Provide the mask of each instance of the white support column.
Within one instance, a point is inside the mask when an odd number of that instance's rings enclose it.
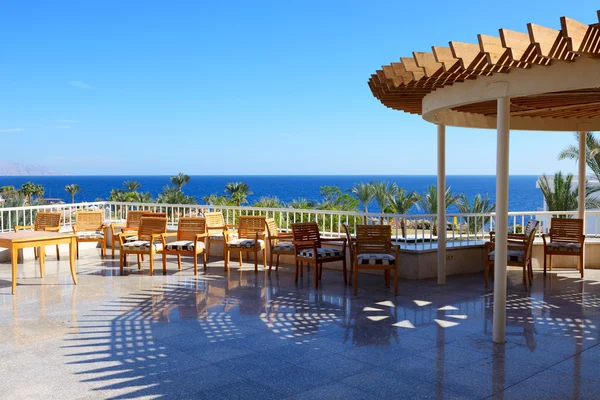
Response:
[[[585,219],[585,191],[586,169],[586,132],[579,132],[579,149],[578,172],[578,210],[577,217],[581,219]]]
[[[493,341],[497,343],[504,343],[506,330],[506,302],[507,280],[507,246],[508,224],[508,191],[509,157],[510,101],[507,97],[497,99],[497,161],[496,184],[496,222],[495,229],[496,233],[495,240],[494,285],[493,330]]]
[[[445,125],[437,125],[437,187],[438,193],[437,216],[438,231],[437,266],[437,281],[438,285],[446,285],[446,207],[445,194],[446,186],[445,153],[446,149],[445,142]]]

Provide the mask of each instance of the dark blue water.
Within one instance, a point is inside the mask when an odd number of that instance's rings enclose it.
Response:
[[[185,194],[194,196],[198,202],[202,202],[202,198],[212,193],[224,194],[225,183],[236,181],[242,181],[247,183],[253,193],[249,198],[250,205],[262,196],[275,196],[286,203],[299,198],[304,198],[314,201],[320,200],[319,188],[326,185],[338,186],[343,190],[349,190],[355,183],[376,180],[393,181],[410,191],[424,192],[429,185],[436,184],[436,176],[393,176],[192,176],[189,183],[182,188]],[[0,178],[0,186],[13,185],[18,188],[25,182],[30,181],[44,186],[47,198],[60,198],[69,203],[70,197],[63,188],[70,184],[79,184],[82,190],[76,197],[76,201],[94,201],[99,198],[106,199],[113,188],[123,188],[123,181],[134,180],[142,184],[140,191],[150,192],[155,198],[163,187],[170,183],[169,176],[6,176]],[[542,205],[542,193],[536,186],[537,176],[511,176],[509,182],[509,211],[538,211]],[[454,193],[463,193],[471,200],[477,193],[487,194],[495,200],[495,176],[447,176],[447,183]],[[378,212],[376,204],[372,203],[368,210]]]

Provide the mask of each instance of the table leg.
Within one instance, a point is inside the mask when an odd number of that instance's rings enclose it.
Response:
[[[12,292],[13,296],[16,292],[17,276],[17,269],[18,253],[18,249],[13,246],[11,246],[10,254],[11,258],[12,270]]]
[[[39,249],[39,258],[40,270],[40,274],[42,278],[44,277],[45,265],[45,247],[43,244]]]
[[[72,277],[74,284],[77,284],[77,281],[75,267],[75,256],[77,243],[75,238],[73,238],[70,243],[69,247],[69,251],[70,267]]]

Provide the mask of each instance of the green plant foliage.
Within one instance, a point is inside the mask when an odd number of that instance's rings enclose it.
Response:
[[[237,206],[241,206],[242,203],[247,203],[247,197],[252,194],[251,189],[250,191],[249,185],[244,182],[231,182],[226,184],[225,192],[229,197],[229,199],[234,201]]]
[[[190,178],[191,177],[187,175],[182,173],[177,174],[179,175],[172,176],[171,175],[170,180],[177,189],[181,191],[183,186],[189,182]]]
[[[418,204],[423,210],[424,214],[437,214],[438,210],[438,200],[437,185],[429,185],[426,192],[418,197]],[[445,191],[446,208],[458,201],[459,195],[452,194],[451,187],[448,186]],[[437,236],[437,222],[435,218],[433,220],[432,234]]]
[[[457,205],[462,213],[469,214],[469,213],[478,214],[483,214],[495,212],[495,205],[488,196],[487,193],[483,198],[480,193],[475,196],[472,203],[470,203],[465,195],[463,194],[458,196]],[[490,222],[490,217],[470,217],[468,220],[468,233],[477,233]]]
[[[586,163],[588,167],[594,174],[599,181],[600,179],[600,142],[595,137],[592,132],[585,132],[586,152]],[[560,160],[573,160],[577,161],[579,158],[579,147],[575,145],[569,145],[559,153],[558,158]],[[574,136],[577,143],[579,142],[579,133],[575,132]]]
[[[179,187],[167,185],[163,189],[161,193],[158,196],[157,202],[165,204],[172,204],[176,205],[181,204],[197,204],[196,199],[192,196],[188,196],[183,193]]]
[[[75,203],[75,195],[81,191],[80,186],[77,184],[73,184],[65,186],[65,190],[70,196],[71,194],[72,203]]]
[[[127,190],[127,191],[132,192],[137,192],[137,188],[138,190],[141,186],[142,185],[138,182],[133,180],[127,180],[129,181],[125,181],[123,184]]]
[[[266,196],[262,196],[258,201],[253,204],[253,207],[270,208],[281,208],[285,207],[285,205],[280,199],[276,197]]]
[[[391,200],[385,212],[388,213],[401,214],[400,221],[400,226],[403,238],[406,238],[407,234],[406,218],[403,216],[410,211],[411,208],[415,206],[418,200],[418,196],[416,192],[412,192],[408,193],[405,188],[398,188],[395,194]]]
[[[363,208],[363,212],[368,213],[368,208],[369,204],[373,201],[374,197],[374,188],[372,183],[367,183],[361,182],[356,184],[352,187],[351,192],[356,196]]]
[[[578,206],[578,188],[572,189],[573,174],[563,175],[561,170],[554,175],[552,185],[548,177],[544,174],[539,181],[539,185],[547,205],[549,211],[570,211],[577,210]],[[595,185],[591,186],[586,181],[586,209],[591,208],[600,208],[600,203],[597,198],[592,196],[600,191],[600,186]]]
[[[33,196],[39,197],[43,196],[44,192],[45,192],[44,187],[40,184],[35,184],[29,181],[23,184],[19,190],[19,193],[23,195],[27,199],[27,204],[31,205],[32,203]]]

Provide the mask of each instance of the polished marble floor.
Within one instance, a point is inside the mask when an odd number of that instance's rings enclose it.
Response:
[[[600,271],[589,270],[584,281],[572,270],[556,271],[545,278],[536,272],[532,291],[524,291],[520,271],[510,271],[509,282],[507,344],[495,345],[491,341],[493,296],[484,289],[482,275],[450,276],[446,286],[437,286],[434,281],[400,281],[400,294],[396,297],[386,290],[382,276],[361,275],[359,295],[353,297],[350,287],[343,287],[341,272],[325,270],[320,290],[313,290],[312,274],[306,274],[297,287],[289,265],[268,276],[261,270],[257,275],[249,263],[224,274],[221,260],[211,260],[208,270],[195,276],[187,258],[180,272],[172,259],[167,274],[148,275],[147,264],[141,272],[135,266],[119,277],[118,259],[101,260],[96,250],[90,250],[78,261],[78,286],[72,285],[66,261],[56,262],[49,253],[45,278],[40,278],[37,265],[29,261],[19,267],[17,295],[10,295],[10,265],[0,265],[0,399],[194,398],[199,399],[385,399],[600,399],[600,352],[598,328],[600,321]]]

